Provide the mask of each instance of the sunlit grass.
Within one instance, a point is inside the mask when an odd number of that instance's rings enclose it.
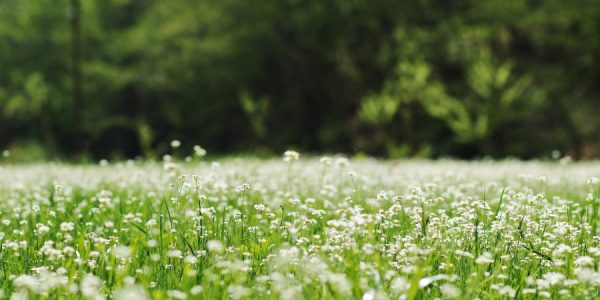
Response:
[[[1,166],[0,172],[0,298],[101,299],[187,298],[220,299],[368,299],[477,298],[563,299],[599,297],[600,289],[600,237],[598,233],[600,194],[600,164],[596,162],[564,164],[551,162],[353,161],[341,157],[300,159],[296,152],[287,152],[282,160],[231,159],[220,162],[182,162],[168,159],[161,164],[135,162],[81,166],[50,164]]]

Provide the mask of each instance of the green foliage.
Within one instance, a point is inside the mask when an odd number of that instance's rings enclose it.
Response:
[[[600,126],[594,113],[599,110],[600,50],[600,10],[589,9],[596,1],[546,1],[536,4],[525,1],[456,1],[439,3],[428,1],[251,1],[66,1],[1,0],[0,6],[0,121],[1,147],[18,147],[18,140],[36,140],[51,152],[76,157],[86,151],[98,159],[117,148],[126,156],[153,156],[165,153],[164,141],[177,138],[191,144],[200,143],[217,152],[280,149],[290,146],[316,151],[356,151],[393,156],[391,148],[402,147],[408,156],[426,152],[432,156],[453,155],[464,157],[517,155],[523,157],[546,155],[555,148],[581,158],[599,154]],[[81,100],[75,100],[74,49],[81,51]],[[81,2],[80,20],[81,44],[74,45],[73,3]]]

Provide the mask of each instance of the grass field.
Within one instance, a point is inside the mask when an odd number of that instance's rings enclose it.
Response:
[[[80,166],[54,164],[6,165],[0,166],[0,298],[23,299],[329,299],[432,299],[436,298],[483,299],[591,299],[600,297],[600,216],[600,163],[519,162],[391,161],[303,158],[289,152],[285,160],[230,159],[217,162],[124,163]]]

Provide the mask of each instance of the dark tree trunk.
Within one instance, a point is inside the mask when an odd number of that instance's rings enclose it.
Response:
[[[81,29],[80,25],[81,11],[81,7],[80,0],[71,0],[71,66],[72,88],[72,123],[73,137],[72,146],[75,153],[79,155],[84,149],[82,125],[83,101],[81,66]]]

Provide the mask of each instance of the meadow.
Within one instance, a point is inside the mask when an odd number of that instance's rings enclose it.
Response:
[[[514,161],[385,161],[336,157],[301,157],[295,152],[287,152],[282,159],[234,158],[216,161],[194,160],[188,162],[167,157],[161,162],[106,162],[96,165],[74,165],[53,163],[0,165],[0,299],[364,299],[596,299],[600,297],[600,216],[600,162]]]

